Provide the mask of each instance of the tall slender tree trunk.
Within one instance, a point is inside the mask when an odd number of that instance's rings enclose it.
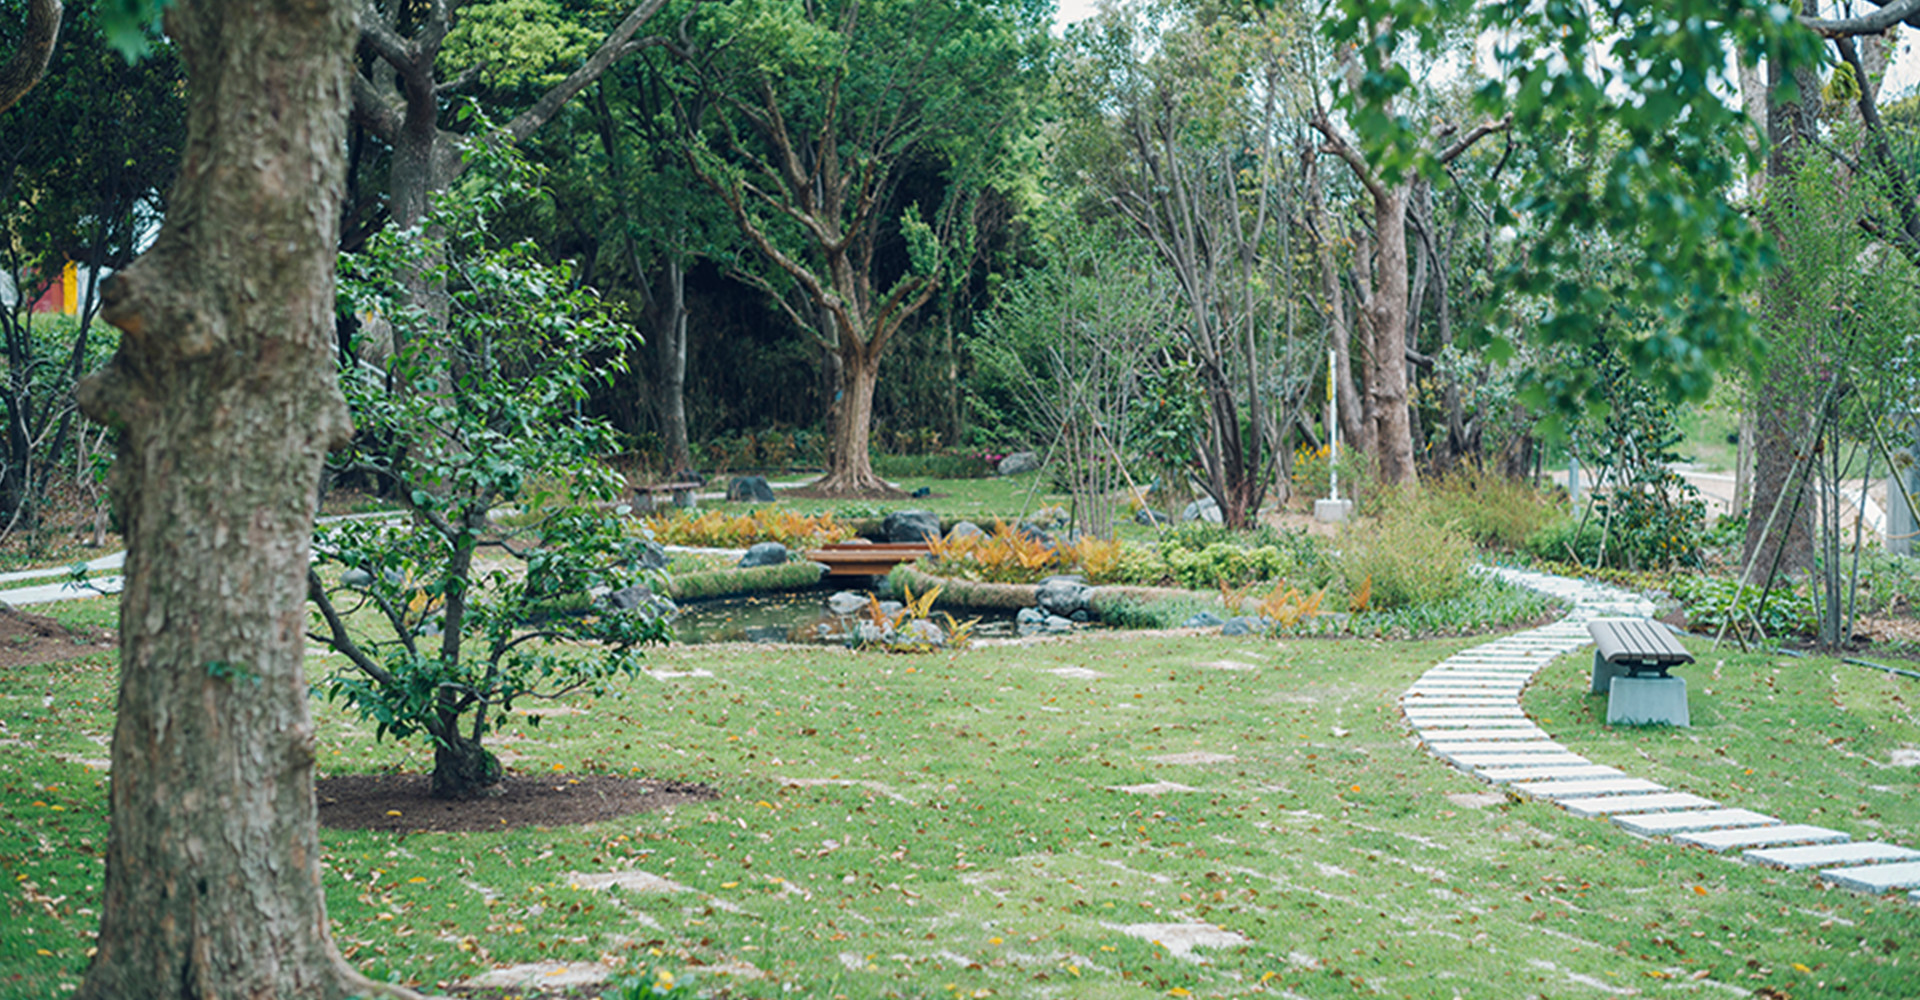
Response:
[[[412,995],[367,981],[347,967],[330,940],[321,884],[312,775],[315,750],[303,671],[306,583],[315,491],[326,448],[351,430],[331,362],[334,257],[343,178],[352,6],[344,1],[185,0],[169,9],[166,23],[189,74],[188,140],[166,221],[153,248],[108,288],[103,316],[124,332],[112,364],[80,387],[83,409],[120,434],[112,488],[129,540],[120,624],[121,680],[112,752],[110,834],[98,950],[77,996],[89,1000],[324,997]]]
[[[1390,486],[1416,483],[1406,360],[1409,285],[1406,242],[1407,186],[1382,187],[1374,191],[1375,290],[1368,305],[1369,320],[1374,332],[1374,351],[1369,360],[1368,384],[1376,405],[1374,432],[1379,481]]]
[[[657,365],[656,406],[670,474],[692,468],[685,404],[688,317],[685,296],[685,269],[678,260],[668,253],[661,279],[661,293],[655,296],[653,334]]]

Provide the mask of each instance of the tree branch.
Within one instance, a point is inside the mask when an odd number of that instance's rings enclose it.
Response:
[[[551,120],[568,100],[599,77],[620,58],[643,46],[629,47],[629,43],[642,25],[664,5],[667,0],[643,0],[611,31],[598,49],[577,69],[561,82],[550,89],[530,108],[508,123],[506,130],[516,143],[524,141]]]
[[[1832,39],[1881,34],[1901,23],[1912,23],[1920,27],[1920,0],[1894,0],[1873,13],[1856,17],[1832,19],[1805,17],[1799,19],[1803,26],[1826,38]]]
[[[1483,122],[1437,155],[1438,162],[1443,165],[1448,164],[1485,136],[1498,132],[1505,132],[1511,125],[1512,117],[1510,113],[1497,121]],[[1920,0],[1913,1],[1920,4]]]
[[[329,628],[330,635],[320,637],[337,651],[346,656],[363,672],[384,686],[393,686],[396,682],[394,677],[365,653],[351,637],[342,619],[328,597],[318,572],[309,567],[308,574],[309,597],[319,609]]]

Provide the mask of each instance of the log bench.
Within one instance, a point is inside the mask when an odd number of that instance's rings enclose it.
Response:
[[[1669,675],[1670,668],[1692,663],[1695,659],[1664,626],[1639,617],[1589,620],[1588,629],[1596,644],[1592,670],[1591,692],[1609,694],[1608,724],[1645,724],[1662,723],[1680,726],[1690,725],[1685,679]]]

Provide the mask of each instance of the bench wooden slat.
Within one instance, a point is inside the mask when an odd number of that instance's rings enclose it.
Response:
[[[1694,658],[1665,627],[1643,619],[1597,619],[1588,623],[1589,630],[1598,648],[1598,655],[1608,663],[1664,667],[1692,663]]]

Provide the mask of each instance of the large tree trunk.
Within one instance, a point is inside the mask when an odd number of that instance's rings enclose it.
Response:
[[[873,471],[870,454],[873,399],[879,366],[879,350],[850,337],[843,340],[843,348],[839,355],[840,387],[832,404],[830,418],[831,435],[827,475],[814,483],[815,488],[829,495],[901,495]]]
[[[319,470],[328,446],[351,431],[331,363],[334,251],[342,186],[352,7],[343,0],[290,4],[256,0],[185,0],[168,12],[167,29],[187,67],[190,93],[188,145],[156,245],[110,287],[103,316],[125,333],[112,363],[80,388],[82,406],[121,434],[112,487],[129,543],[120,621],[121,677],[111,776],[111,822],[99,947],[78,996],[85,998],[275,998],[405,994],[365,980],[346,966],[330,940],[321,884],[312,779],[315,748],[303,671],[306,575]]]
[[[1409,402],[1406,354],[1407,340],[1408,282],[1406,222],[1408,188],[1405,184],[1373,190],[1374,212],[1375,289],[1368,305],[1369,321],[1374,333],[1374,351],[1369,358],[1368,387],[1376,405],[1374,437],[1378,480],[1389,487],[1416,483]]]
[[[1812,423],[1807,416],[1815,406],[1813,382],[1806,378],[1814,359],[1777,354],[1768,364],[1778,370],[1761,374],[1753,396],[1754,432],[1754,470],[1749,521],[1743,549],[1743,565],[1754,565],[1754,581],[1765,580],[1774,567],[1791,576],[1810,572],[1813,561],[1813,503],[1796,503],[1797,482],[1790,480],[1797,452],[1813,447],[1805,437]],[[1786,213],[1795,161],[1807,147],[1801,139],[1810,134],[1818,115],[1819,81],[1811,71],[1796,74],[1800,101],[1785,104],[1772,99],[1784,82],[1778,61],[1771,61],[1767,127],[1770,141],[1767,184],[1772,212]],[[1762,318],[1773,337],[1792,325],[1825,321],[1800,315],[1791,277],[1783,264],[1762,288]],[[1776,505],[1779,511],[1769,532],[1767,523]],[[1784,237],[1777,225],[1773,226],[1776,239]]]

